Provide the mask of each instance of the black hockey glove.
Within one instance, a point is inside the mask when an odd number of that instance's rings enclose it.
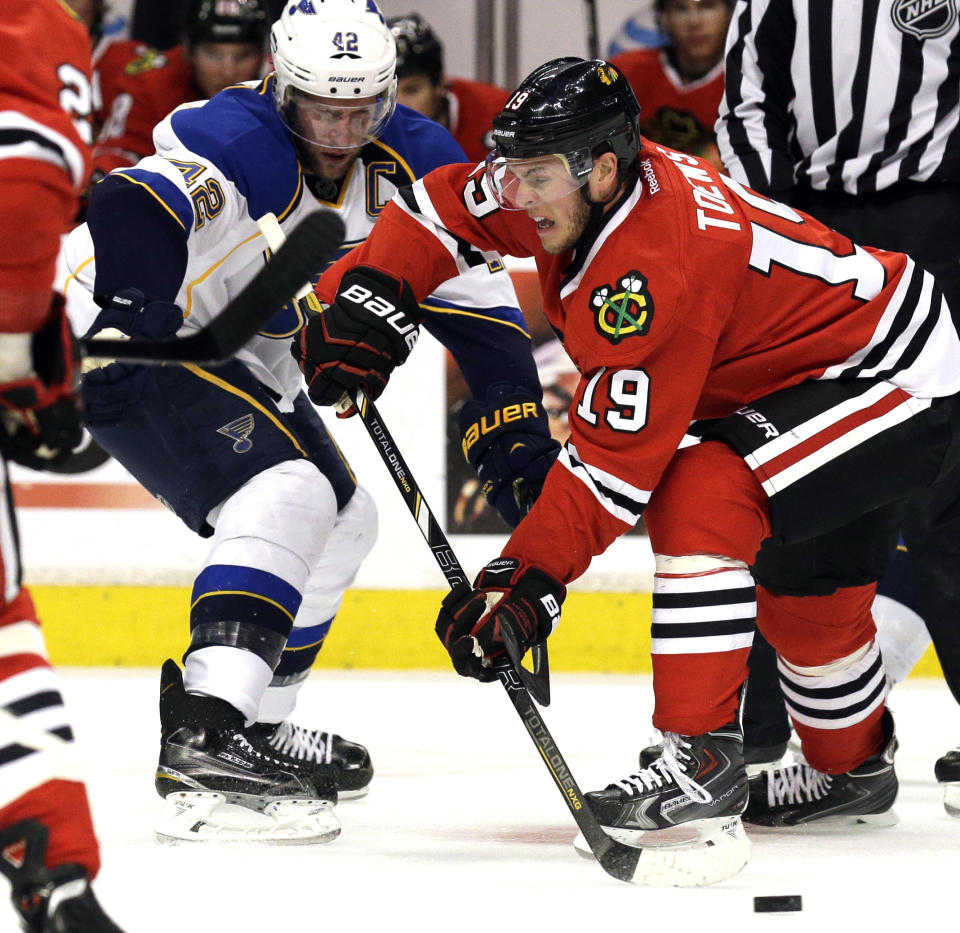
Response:
[[[127,287],[105,298],[96,297],[102,309],[85,335],[117,336],[118,334],[155,339],[174,337],[183,322],[183,313],[177,304],[169,302],[148,300],[140,290]],[[89,424],[112,421],[119,417],[124,409],[136,396],[137,388],[147,377],[148,366],[113,362],[104,366],[87,370],[83,376],[82,391]]]
[[[487,500],[511,527],[515,527],[529,510],[541,491],[546,475],[560,451],[560,444],[550,436],[547,416],[539,401],[531,391],[504,382],[489,386],[485,402],[469,401],[460,411],[459,418],[464,456],[476,472]]]
[[[534,567],[528,567],[514,558],[499,558],[488,563],[476,578],[473,590],[462,586],[451,591],[444,599],[435,627],[438,636],[451,657],[455,669],[459,674],[487,682],[497,678],[490,662],[506,651],[500,632],[500,620],[506,620],[516,635],[521,654],[547,638],[559,622],[562,603],[566,592],[565,586],[546,573]]]
[[[37,470],[52,469],[67,459],[82,439],[82,412],[76,392],[79,384],[79,355],[66,314],[63,297],[57,293],[52,302],[49,318],[42,328],[31,335],[28,345],[23,337],[23,360],[15,367],[27,375],[17,378],[6,378],[0,373],[0,451],[5,458]]]
[[[102,309],[85,336],[89,337],[107,330],[116,330],[125,335],[155,339],[161,339],[175,336],[183,322],[183,312],[177,305],[169,302],[148,300],[142,292],[135,288],[125,288],[105,298],[96,297]]]
[[[374,401],[382,393],[393,370],[405,362],[416,343],[423,314],[407,282],[370,267],[356,266],[344,275],[334,302],[320,314],[312,315],[293,343],[292,352],[305,378],[309,397],[316,405],[336,405],[348,391],[360,387]]]

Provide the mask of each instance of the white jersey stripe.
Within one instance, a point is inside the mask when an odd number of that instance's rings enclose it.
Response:
[[[24,141],[11,145],[0,145],[0,158],[22,158],[35,159],[59,166],[69,173],[74,186],[78,188],[85,181],[83,156],[71,140],[42,123],[36,121],[17,111],[5,110],[0,112],[0,130],[19,130],[42,137],[50,146],[46,146],[39,142]]]
[[[749,602],[715,605],[704,605],[679,608],[655,608],[656,623],[683,624],[690,624],[731,619],[752,619],[756,617],[757,611],[756,600]],[[658,594],[663,590],[658,581],[657,590]]]
[[[785,432],[758,448],[751,456],[756,466],[761,466],[787,452],[856,412],[866,410],[892,393],[900,391],[897,387],[889,383],[879,383],[871,386],[860,395],[850,398]]]
[[[568,442],[559,455],[558,462],[567,469],[584,484],[598,502],[611,514],[620,520],[632,526],[638,521],[643,510],[651,495],[650,491],[641,490],[610,474],[584,463],[580,458],[576,448]]]
[[[862,443],[903,422],[914,416],[921,410],[929,407],[932,401],[909,398],[882,416],[860,425],[836,439],[817,449],[807,456],[762,481],[762,486],[769,497],[786,488]],[[754,464],[752,456],[748,456],[746,460],[752,469],[757,469],[760,464]]]
[[[685,638],[653,638],[651,642],[651,653],[663,655],[692,654],[705,654],[727,652],[742,649],[749,649],[753,642],[753,632],[722,635]]]

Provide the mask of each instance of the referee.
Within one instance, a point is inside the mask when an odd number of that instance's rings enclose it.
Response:
[[[716,127],[720,154],[729,175],[754,189],[817,217],[858,243],[907,253],[935,275],[956,320],[960,317],[960,27],[957,0],[738,0],[727,37],[725,90]],[[960,515],[946,514],[934,496],[911,502],[901,527],[908,557],[892,564],[879,589],[915,611],[926,624],[954,698],[960,703]],[[751,669],[744,720],[745,740],[757,762],[780,756],[790,732],[778,684],[773,649],[758,636],[750,660]],[[937,761],[935,774],[945,784],[947,812],[960,816],[948,801],[960,786],[960,750],[956,748]],[[880,574],[868,565],[857,578],[839,578],[827,563],[820,568],[821,593],[874,581]],[[761,585],[770,557],[762,549],[754,570]],[[800,564],[810,557],[799,544],[790,556]]]

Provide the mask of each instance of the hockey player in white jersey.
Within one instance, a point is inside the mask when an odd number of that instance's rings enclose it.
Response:
[[[376,538],[376,511],[301,388],[301,373],[291,355],[291,339],[305,323],[303,308],[291,302],[225,366],[136,367],[113,363],[85,374],[83,388],[90,433],[195,532],[212,538],[212,548],[194,584],[190,610],[191,639],[182,670],[166,661],[161,678],[161,752],[156,781],[158,792],[206,791],[252,808],[289,796],[331,800],[365,793],[372,777],[371,759],[363,745],[289,722],[295,700],[356,571]],[[154,132],[156,154],[107,176],[94,190],[86,222],[65,244],[68,301],[76,331],[92,335],[110,329],[158,338],[205,325],[270,257],[258,220],[271,214],[288,230],[310,211],[338,211],[348,230],[343,252],[364,239],[396,190],[440,164],[465,160],[461,149],[442,127],[396,104],[395,46],[373,0],[288,3],[271,36],[275,74],[175,110]],[[558,446],[550,438],[523,318],[500,257],[463,247],[460,275],[420,306],[403,292],[395,296],[398,314],[380,337],[387,344],[402,339],[405,321],[423,322],[454,354],[481,406],[515,398],[535,401],[539,410],[514,427],[525,434],[523,462],[502,460],[505,489],[517,481],[541,484]],[[497,349],[477,361],[458,346],[460,340]],[[384,388],[372,366],[366,387],[374,398]],[[205,831],[229,834],[230,828],[213,813]],[[377,347],[358,346],[358,367]],[[332,837],[329,822],[316,831],[317,840]],[[264,820],[263,834],[280,832]]]

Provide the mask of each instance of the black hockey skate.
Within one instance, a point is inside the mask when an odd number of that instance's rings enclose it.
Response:
[[[121,929],[107,916],[95,897],[85,870],[80,865],[70,864],[48,869],[43,865],[48,835],[47,828],[35,820],[24,820],[0,832],[0,872],[10,880],[12,901],[22,929],[31,933],[122,933]]]
[[[935,763],[935,778],[944,787],[944,808],[949,815],[960,818],[960,745],[958,747],[949,751]]]
[[[742,735],[735,721],[701,736],[686,736],[665,732],[659,756],[646,768],[601,790],[585,794],[586,802],[607,833],[617,841],[645,849],[635,877],[649,884],[678,885],[710,884],[733,876],[748,861],[750,846],[739,817],[747,802],[748,784],[743,762]],[[574,845],[582,855],[590,851],[580,836]]]
[[[883,715],[884,745],[880,751],[849,772],[833,775],[821,772],[804,763],[769,770],[751,777],[748,806],[743,818],[746,823],[760,826],[857,825],[890,826],[898,822],[892,807],[897,795],[898,783],[893,762],[897,744],[892,716],[887,709]]]
[[[760,771],[774,767],[780,763],[787,751],[788,743],[783,742],[768,746],[750,746],[744,745],[743,756],[744,763],[748,777]],[[662,744],[652,744],[641,751],[639,758],[641,768],[649,768],[662,752]]]
[[[374,772],[368,750],[362,745],[344,739],[338,735],[308,728],[285,721],[280,723],[256,723],[246,729],[243,733],[252,746],[269,755],[279,754],[293,758],[325,784],[332,783],[341,800],[363,796],[367,793]]]
[[[322,778],[300,760],[273,749],[268,754],[252,745],[244,735],[244,716],[227,702],[215,697],[189,695],[184,690],[181,671],[174,661],[168,659],[162,667],[160,703],[161,748],[155,781],[157,791],[163,797],[175,792],[196,791],[222,794],[227,803],[259,810],[278,798],[314,799],[337,803],[337,793],[333,782]]]

